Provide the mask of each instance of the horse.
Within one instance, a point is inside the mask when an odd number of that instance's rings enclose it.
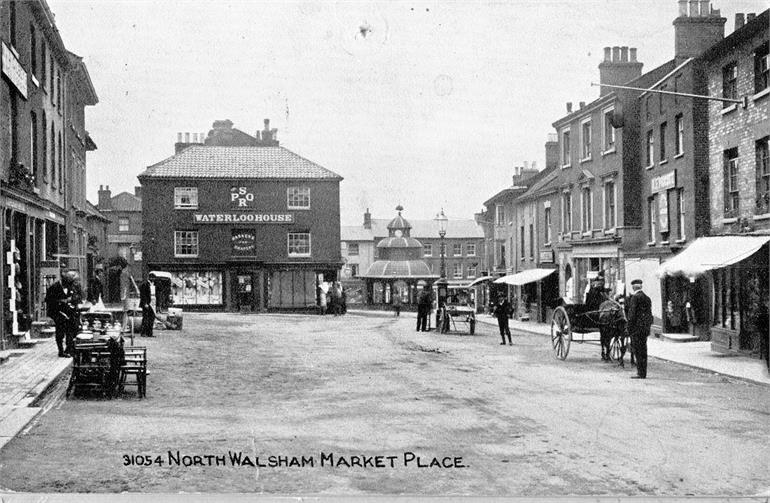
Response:
[[[602,360],[608,362],[612,362],[612,351],[613,341],[616,341],[617,345],[620,350],[620,354],[618,358],[618,366],[624,366],[624,357],[626,349],[625,341],[626,333],[626,320],[625,311],[622,305],[618,302],[611,299],[607,299],[600,304],[599,311],[599,325]]]

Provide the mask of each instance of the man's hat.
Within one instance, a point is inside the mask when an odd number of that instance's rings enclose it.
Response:
[[[642,285],[643,283],[644,282],[640,279],[635,279],[631,281],[631,285]]]

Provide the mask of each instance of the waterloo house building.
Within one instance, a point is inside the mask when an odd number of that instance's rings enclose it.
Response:
[[[264,129],[253,136],[232,127],[232,121],[216,121],[208,135],[178,136],[175,155],[149,167],[138,177],[142,186],[143,253],[146,270],[162,270],[172,273],[172,300],[176,306],[204,309],[249,310],[314,308],[318,302],[319,282],[336,280],[341,265],[339,188],[340,176],[280,146],[266,119]]]

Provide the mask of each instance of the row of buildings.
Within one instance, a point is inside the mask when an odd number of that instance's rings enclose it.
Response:
[[[590,278],[602,272],[614,294],[624,293],[630,280],[641,277],[653,302],[656,332],[683,332],[711,342],[714,350],[759,353],[761,339],[767,335],[768,265],[768,242],[770,238],[770,73],[768,62],[768,10],[758,15],[736,15],[735,30],[725,38],[725,18],[706,1],[679,1],[679,16],[674,20],[675,52],[669,61],[645,73],[633,47],[606,47],[599,67],[600,97],[589,103],[567,104],[566,114],[553,122],[555,130],[546,143],[546,168],[538,172],[524,172],[513,184],[486,200],[482,218],[491,245],[488,250],[489,271],[495,276],[514,275],[512,295],[527,301],[540,320],[545,320],[558,301],[582,302]]]

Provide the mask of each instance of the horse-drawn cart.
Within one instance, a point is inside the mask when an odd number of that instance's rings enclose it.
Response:
[[[474,308],[470,306],[458,304],[447,304],[440,309],[439,316],[439,327],[440,333],[447,333],[451,330],[457,330],[457,323],[463,323],[467,325],[469,330],[470,335],[474,335],[476,322]]]
[[[592,309],[584,304],[568,304],[562,303],[554,310],[551,323],[551,337],[552,345],[556,358],[563,360],[568,356],[571,342],[581,343],[586,342],[601,342],[603,357],[606,351],[609,359],[622,362],[626,349],[627,341],[626,320],[624,308],[620,303],[608,299],[597,309]],[[604,333],[605,337],[597,339],[590,334]],[[573,336],[579,334],[579,339]]]

